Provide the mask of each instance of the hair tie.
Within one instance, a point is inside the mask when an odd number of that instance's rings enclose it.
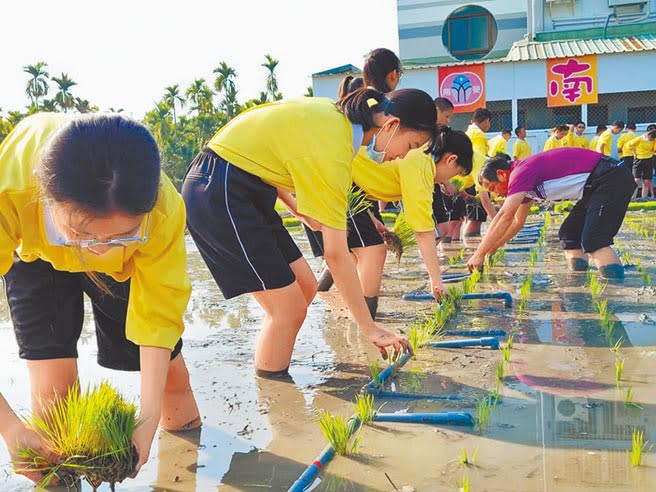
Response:
[[[372,98],[367,99],[367,103],[369,108],[371,108],[379,104],[379,101],[372,97]]]

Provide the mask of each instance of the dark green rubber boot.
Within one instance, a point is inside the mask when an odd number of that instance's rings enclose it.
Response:
[[[589,265],[588,261],[582,258],[575,257],[573,258],[567,258],[567,266],[570,271],[586,271]]]
[[[602,277],[606,279],[615,279],[620,280],[624,279],[625,275],[625,271],[623,265],[619,264],[607,264],[609,265],[600,266],[599,271]]]

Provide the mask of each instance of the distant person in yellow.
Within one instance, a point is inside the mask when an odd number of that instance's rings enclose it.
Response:
[[[348,194],[352,184],[352,161],[363,145],[370,159],[378,163],[404,157],[410,150],[425,147],[430,151],[434,144],[437,114],[432,97],[419,89],[400,89],[385,94],[371,87],[362,87],[335,102],[328,98],[296,98],[257,106],[241,113],[220,129],[190,164],[182,189],[187,208],[188,228],[205,262],[226,299],[249,293],[264,311],[255,353],[255,369],[261,377],[283,377],[287,374],[297,336],[317,291],[317,283],[312,270],[274,209],[278,195],[294,214],[313,230],[322,231],[324,257],[340,294],[364,336],[386,357],[388,348],[398,353],[410,349],[407,338],[376,325],[367,306],[347,240]]]
[[[84,294],[91,300],[95,321],[98,363],[106,368],[141,372],[140,424],[132,438],[138,454],[135,474],[147,459],[158,424],[167,429],[197,428],[201,422],[181,352],[184,315],[191,288],[186,270],[185,207],[181,197],[161,170],[159,151],[152,135],[139,123],[117,114],[97,114],[73,117],[63,114],[39,113],[22,120],[0,145],[0,272],[4,277],[8,302],[21,358],[26,359],[31,383],[32,411],[38,413],[58,396],[64,395],[78,379],[77,348],[84,320]]]
[[[607,156],[611,156],[612,152],[612,145],[613,135],[619,134],[623,129],[625,125],[623,121],[618,120],[613,123],[611,127],[603,132],[599,137],[596,148],[596,151],[603,154]]]
[[[633,163],[633,176],[635,181],[638,186],[642,185],[642,197],[654,196],[653,178],[654,156],[656,149],[656,130],[651,130],[643,135],[633,139],[624,145],[625,149],[632,152],[634,158]]]
[[[567,142],[566,138],[569,132],[569,127],[566,125],[557,125],[553,130],[551,136],[547,140],[544,145],[543,151],[564,147]]]
[[[590,140],[589,149],[595,151],[597,151],[597,145],[600,137],[607,129],[606,125],[598,125],[596,129],[596,133],[594,137]]]
[[[635,123],[630,122],[627,123],[625,131],[621,133],[617,140],[617,147],[619,159],[625,162],[625,164],[628,168],[632,169],[634,159],[633,150],[627,147],[626,144],[638,136],[635,134],[636,127]]]
[[[530,144],[526,141],[527,131],[525,126],[518,126],[515,130],[516,140],[513,146],[512,157],[512,161],[523,159],[531,155],[531,149]]]
[[[565,146],[581,148],[589,149],[589,142],[588,137],[584,135],[586,127],[585,123],[580,120],[574,124],[572,129],[568,132],[567,140]]]
[[[476,165],[476,154],[479,154],[484,160],[489,151],[489,146],[486,134],[490,127],[492,114],[487,108],[478,108],[474,112],[466,133],[472,142],[473,148],[475,155],[473,172],[464,178],[464,190],[468,196],[466,208],[467,223],[464,232],[464,237],[471,237],[480,236],[481,224],[487,220],[488,215],[493,218],[496,213],[488,192],[481,188],[477,181],[474,178],[477,174],[479,170]]]
[[[503,154],[508,155],[507,148],[507,142],[511,139],[512,133],[510,129],[504,129],[501,134],[489,140],[489,148],[487,156],[492,157]]]

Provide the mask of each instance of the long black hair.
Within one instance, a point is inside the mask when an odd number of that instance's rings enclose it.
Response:
[[[494,182],[498,181],[497,170],[511,170],[511,162],[506,155],[499,155],[487,159],[484,164],[477,178],[480,184],[482,178]]]
[[[363,78],[359,76],[355,77],[348,75],[342,79],[338,91],[338,99],[340,99],[352,92],[363,87],[364,86],[364,82]]]
[[[437,125],[433,145],[431,150],[434,161],[437,162],[447,153],[451,153],[457,156],[457,160],[458,166],[463,168],[465,175],[470,174],[473,166],[473,147],[471,141],[467,135],[461,131],[453,130],[449,127],[444,125]]]
[[[396,71],[401,72],[401,62],[397,55],[389,49],[383,48],[378,48],[373,50],[367,55],[363,68],[363,78],[366,85],[373,87],[382,92],[389,92],[393,89],[387,84],[387,76],[392,72]]]
[[[41,155],[38,176],[45,198],[70,203],[91,214],[103,215],[118,211],[131,215],[140,215],[153,210],[157,199],[160,181],[160,156],[156,142],[148,130],[138,122],[117,114],[94,114],[73,119],[60,129],[52,138]]]

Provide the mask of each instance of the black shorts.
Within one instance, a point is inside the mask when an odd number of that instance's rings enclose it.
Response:
[[[206,148],[191,163],[183,182],[182,195],[186,204],[188,228],[206,264],[226,299],[246,293],[285,287],[296,280],[290,264],[303,256],[282,223],[282,219],[274,209],[277,196],[277,190],[254,175],[240,169]]]
[[[450,197],[445,195],[442,191],[440,185],[436,184],[434,188],[432,207],[433,209],[433,218],[436,224],[440,224],[445,223],[449,221],[449,212],[447,208],[447,202],[451,201]]]
[[[653,170],[654,158],[648,159],[636,159],[633,163],[632,169],[633,173],[633,177],[636,179],[647,179],[649,180],[653,178]]]
[[[465,201],[458,192],[457,194],[453,196],[443,195],[445,207],[447,213],[448,221],[460,221],[464,219],[466,215],[466,205]]]
[[[376,202],[372,202],[369,209],[354,215],[349,215],[347,219],[347,243],[350,250],[377,245],[384,244],[381,234],[377,231],[371,218],[368,212],[371,211],[374,216],[383,223],[383,221]],[[324,252],[322,233],[317,231],[313,231],[306,227],[305,228],[312,252],[315,257],[322,257]]]
[[[612,245],[614,237],[620,228],[634,190],[636,186],[629,168],[614,159],[606,157],[601,159],[588,179],[583,196],[575,205],[561,226],[559,236],[563,249],[577,249],[581,248],[588,253],[594,252],[601,248]]]
[[[21,358],[29,360],[45,360],[78,357],[77,347],[84,321],[83,293],[91,299],[94,316],[98,349],[97,361],[101,366],[116,370],[137,371],[140,367],[139,346],[128,340],[125,334],[130,282],[118,282],[103,274],[96,274],[106,292],[85,273],[74,273],[55,270],[50,263],[40,260],[25,262],[16,257],[12,267],[5,277],[7,299]],[[178,340],[170,358],[176,357],[182,349],[182,340]]]
[[[466,203],[466,216],[469,220],[479,222],[485,222],[488,216],[485,210],[482,206],[477,200],[475,200]],[[471,187],[464,190],[466,193],[473,197],[476,197],[477,192],[475,187]]]

